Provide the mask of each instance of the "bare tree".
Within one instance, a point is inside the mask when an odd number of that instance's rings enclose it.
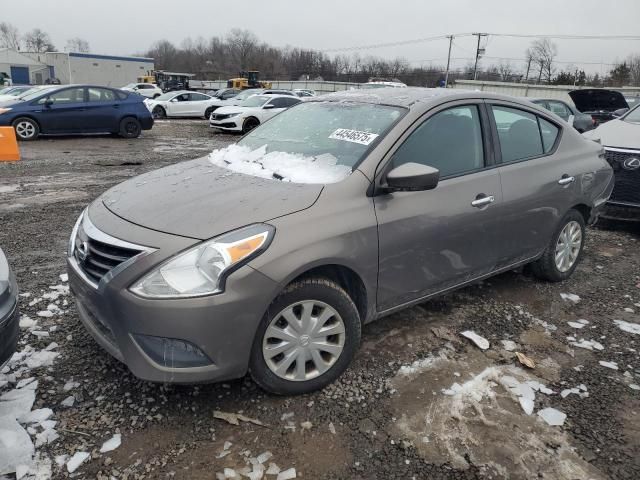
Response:
[[[76,37],[71,39],[67,40],[65,50],[69,52],[73,52],[86,53],[90,52],[90,47],[88,41],[85,40],[79,37]]]
[[[627,60],[627,64],[629,67],[629,81],[632,86],[640,86],[640,54],[636,54],[634,55],[630,55]]]
[[[0,22],[0,47],[5,48],[16,50],[20,50],[20,37],[18,29],[13,25],[9,23],[5,22]]]
[[[535,40],[532,44],[530,49],[532,55],[533,61],[537,66],[539,70],[538,83],[543,80],[550,84],[552,81],[555,71],[554,60],[558,53],[557,46],[547,38]]]
[[[54,51],[55,49],[48,34],[40,29],[36,28],[24,35],[24,42],[27,49],[29,51],[41,53],[45,52]]]
[[[227,36],[227,42],[229,50],[232,56],[237,62],[241,70],[245,70],[252,67],[248,67],[252,55],[258,44],[258,39],[255,34],[247,30],[237,29],[232,29]]]
[[[506,81],[511,80],[514,73],[514,69],[510,61],[506,61],[506,62],[501,60],[498,66],[498,70],[500,77],[502,81]]]
[[[531,68],[532,64],[534,61],[534,54],[532,48],[528,48],[525,53],[525,61],[527,65],[526,67],[525,82],[527,82],[528,81]]]

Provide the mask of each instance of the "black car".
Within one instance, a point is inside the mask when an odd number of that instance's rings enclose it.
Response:
[[[591,130],[596,127],[596,122],[591,115],[580,112],[573,106],[561,100],[555,99],[550,99],[534,98],[528,100],[554,113],[567,122],[571,119],[573,127],[579,132],[582,133]]]
[[[19,325],[17,301],[18,290],[15,277],[1,248],[0,250],[0,369],[11,358],[16,348],[19,332]]]
[[[583,113],[591,116],[597,125],[604,123],[616,118],[615,112],[620,109],[628,109],[629,106],[624,96],[618,91],[603,89],[582,89],[569,92],[569,95],[579,111]]]

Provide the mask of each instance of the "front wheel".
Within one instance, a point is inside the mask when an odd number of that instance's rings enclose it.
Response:
[[[212,112],[213,114],[214,108],[212,107],[210,107],[205,110],[204,117],[207,120],[209,120],[211,116]]]
[[[349,295],[336,283],[324,278],[308,278],[291,284],[273,301],[262,320],[255,337],[250,360],[250,373],[255,382],[268,392],[282,395],[301,394],[320,389],[332,382],[342,374],[353,358],[360,342],[361,326],[358,310]]]
[[[585,221],[581,213],[572,209],[562,219],[553,235],[550,243],[541,257],[532,264],[534,274],[540,278],[548,281],[555,282],[566,280],[573,274],[582,255],[584,245],[585,231]]]
[[[251,118],[246,119],[243,125],[242,131],[243,135],[249,132],[261,124],[260,123],[256,118],[251,117]]]
[[[164,108],[160,106],[155,106],[152,111],[152,115],[154,119],[163,119],[167,117],[166,112]]]
[[[34,140],[38,137],[40,132],[39,125],[33,119],[25,117],[20,117],[15,120],[12,124],[15,130],[17,139],[19,140],[26,141]]]
[[[136,138],[140,136],[141,130],[141,125],[139,121],[135,118],[131,117],[127,117],[121,121],[119,131],[119,135],[124,138]]]

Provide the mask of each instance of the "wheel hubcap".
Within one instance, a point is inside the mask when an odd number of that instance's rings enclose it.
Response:
[[[20,137],[24,138],[28,138],[32,137],[35,133],[35,129],[34,125],[29,122],[19,122],[16,126],[16,131]]]
[[[263,338],[262,351],[263,357],[269,369],[280,378],[292,381],[306,381],[320,376],[332,367],[340,356],[344,348],[345,336],[344,322],[336,310],[324,302],[309,300],[295,303],[287,307],[274,317],[267,328]]]
[[[575,221],[571,221],[565,225],[558,238],[555,251],[555,261],[557,269],[561,272],[566,272],[572,268],[578,257],[582,242],[582,230],[579,223]]]

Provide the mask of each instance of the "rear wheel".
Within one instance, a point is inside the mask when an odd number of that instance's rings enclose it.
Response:
[[[242,132],[246,134],[255,128],[260,125],[260,123],[258,119],[252,117],[245,120],[243,126]]]
[[[25,141],[35,140],[39,135],[40,131],[39,126],[36,121],[30,118],[26,117],[18,117],[12,124],[15,130],[17,139]]]
[[[568,278],[573,274],[582,255],[585,235],[585,220],[581,213],[572,209],[565,216],[559,224],[554,234],[550,243],[547,247],[541,258],[532,264],[534,274],[540,278],[554,282],[562,281]]]
[[[152,111],[152,115],[154,119],[161,119],[166,118],[166,113],[165,109],[161,106],[155,106]]]
[[[250,374],[263,389],[276,394],[303,394],[322,388],[332,382],[342,374],[353,358],[360,342],[361,326],[357,308],[347,293],[338,284],[323,278],[309,278],[291,284],[273,301],[262,320],[255,337],[250,360]]]
[[[119,135],[124,138],[136,138],[140,136],[141,130],[141,125],[139,121],[135,118],[131,117],[127,117],[121,121],[119,131]]]

